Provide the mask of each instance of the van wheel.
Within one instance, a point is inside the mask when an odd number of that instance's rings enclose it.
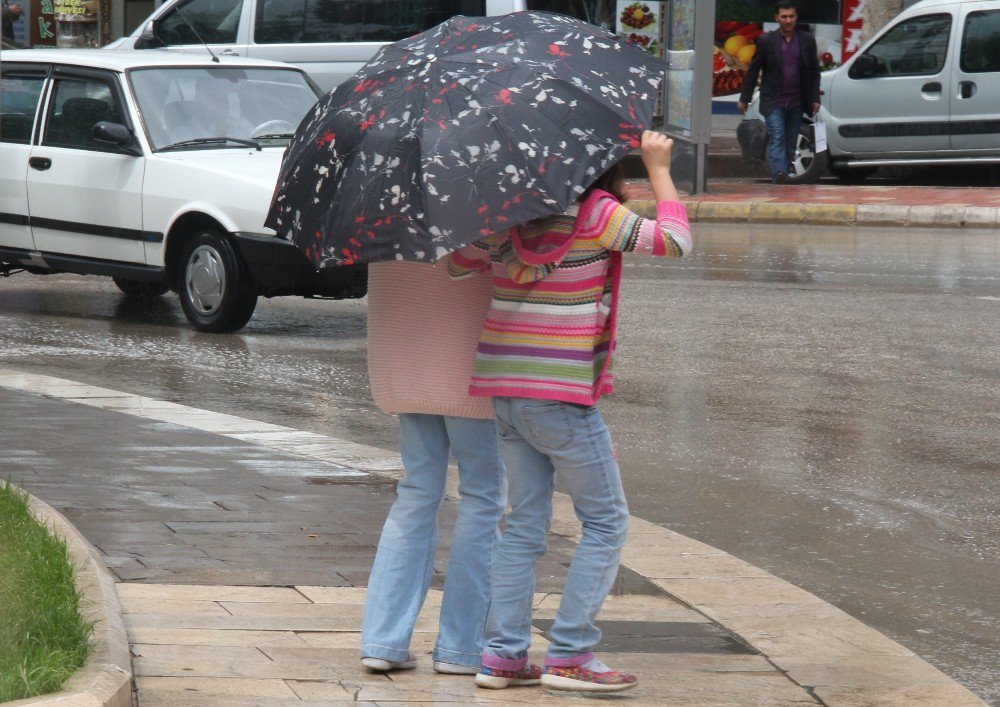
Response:
[[[791,167],[791,172],[788,176],[788,183],[809,184],[816,183],[826,170],[828,152],[824,151],[817,154],[814,147],[814,134],[812,124],[801,126],[796,145],[795,155]]]
[[[843,164],[831,163],[828,168],[831,174],[839,180],[849,183],[857,183],[863,181],[872,175],[877,169],[877,167],[860,167],[852,168]]]
[[[177,290],[185,314],[193,326],[201,331],[219,333],[233,332],[244,326],[252,316],[257,302],[257,291],[246,267],[229,239],[215,230],[207,229],[198,233],[184,245],[177,270],[178,277]]]
[[[161,296],[170,290],[170,286],[168,282],[156,282],[132,280],[114,276],[113,280],[115,284],[126,297],[135,298],[149,298]]]

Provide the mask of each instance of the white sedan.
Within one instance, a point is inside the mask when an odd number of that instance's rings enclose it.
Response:
[[[241,328],[252,316],[258,296],[361,297],[366,291],[365,267],[316,270],[295,247],[262,225],[273,193],[284,149],[301,119],[317,100],[319,91],[301,70],[280,63],[227,57],[197,56],[157,51],[59,50],[5,50],[0,68],[0,276],[22,271],[41,274],[65,272],[111,276],[126,296],[158,296],[175,289],[190,322],[202,331],[231,332]]]

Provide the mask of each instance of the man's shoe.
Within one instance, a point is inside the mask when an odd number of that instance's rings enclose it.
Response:
[[[482,666],[476,675],[475,682],[477,686],[490,689],[501,689],[513,686],[535,686],[540,684],[541,670],[536,664],[530,664],[519,670],[504,670]]]
[[[788,176],[785,172],[780,172],[775,174],[773,180],[775,184],[788,184]]]
[[[541,686],[555,690],[597,693],[619,692],[635,688],[639,681],[634,675],[626,674],[613,670],[594,657],[593,659],[582,665],[569,667],[546,665],[541,676]]]
[[[479,673],[480,669],[478,665],[468,665],[439,661],[433,661],[433,669],[436,673],[455,675],[474,675]]]
[[[385,672],[395,670],[407,670],[414,669],[417,664],[416,658],[412,653],[408,653],[406,659],[401,661],[396,661],[370,657],[362,657],[361,661],[362,665],[371,670],[379,672]]]

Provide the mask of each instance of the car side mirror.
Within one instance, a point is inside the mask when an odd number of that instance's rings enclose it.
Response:
[[[106,121],[101,121],[94,125],[92,134],[95,141],[113,145],[119,148],[127,154],[138,156],[142,154],[140,150],[133,144],[133,137],[131,131],[123,124]]]
[[[854,79],[871,77],[879,74],[879,61],[875,56],[868,54],[862,54],[853,62],[849,71],[849,77]]]
[[[134,49],[153,49],[166,47],[166,44],[159,37],[156,32],[156,21],[151,19],[143,28],[134,45]]]

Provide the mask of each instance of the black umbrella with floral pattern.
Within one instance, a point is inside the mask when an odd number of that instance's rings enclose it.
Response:
[[[520,12],[493,18],[456,17],[416,36],[386,46],[350,79],[320,100],[300,125],[284,159],[275,195],[265,225],[296,244],[317,267],[397,259],[431,261],[487,235],[565,209],[587,185],[639,144],[642,131],[648,127],[666,64],[598,27],[561,15],[543,12]]]

